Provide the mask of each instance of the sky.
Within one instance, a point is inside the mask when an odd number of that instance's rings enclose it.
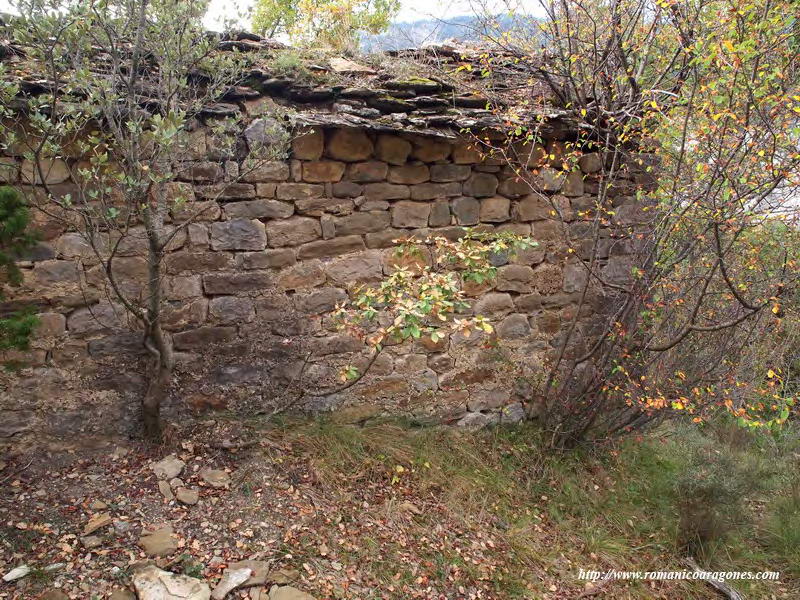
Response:
[[[507,8],[509,2],[523,10],[532,10],[538,4],[538,0],[401,0],[401,8],[395,22],[404,22],[433,18],[445,20],[449,17],[474,13],[473,5],[488,5],[500,12]],[[249,25],[249,19],[245,15],[252,6],[255,0],[211,0],[209,10],[205,20],[206,26],[212,30],[220,30],[222,24],[226,18],[235,18],[246,30]],[[13,0],[0,0],[0,12],[13,12]]]
[[[431,18],[442,19],[455,16],[475,13],[475,6],[490,5],[499,10],[507,9],[508,2],[524,7],[538,4],[538,0],[401,0],[401,8],[394,22],[405,22]],[[253,6],[254,0],[211,0],[208,14],[205,21],[209,29],[219,29],[226,16],[230,18],[237,12],[244,13]],[[244,17],[243,22],[247,23],[248,19]]]

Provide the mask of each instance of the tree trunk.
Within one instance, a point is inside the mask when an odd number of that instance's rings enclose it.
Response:
[[[142,401],[142,420],[145,439],[155,442],[160,442],[162,437],[162,427],[160,411],[163,402],[168,394],[172,378],[172,370],[160,360],[153,367],[149,383]]]
[[[142,401],[142,417],[144,434],[147,439],[153,441],[160,441],[162,432],[161,418],[160,413],[161,407],[168,394],[172,380],[174,361],[173,350],[158,321],[151,326],[145,343],[153,358],[152,366],[149,371],[149,383]]]
[[[154,442],[162,441],[161,407],[169,392],[174,364],[174,355],[171,343],[161,327],[162,307],[162,261],[164,253],[164,247],[168,242],[164,230],[165,198],[162,187],[148,188],[146,196],[151,203],[144,212],[143,216],[148,239],[148,288],[149,294],[144,343],[152,358],[149,383],[142,401],[142,417],[144,434],[147,439]]]

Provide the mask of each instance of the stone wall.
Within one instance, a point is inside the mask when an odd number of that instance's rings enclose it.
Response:
[[[191,200],[171,215],[174,227],[203,202],[208,209],[177,238],[167,257],[164,287],[169,302],[165,323],[180,357],[171,409],[221,407],[256,411],[284,400],[282,389],[300,372],[307,352],[312,353],[302,377],[310,390],[333,384],[341,364],[364,364],[368,350],[358,341],[336,331],[326,314],[357,284],[377,282],[394,268],[393,239],[411,234],[437,234],[456,238],[466,225],[530,235],[541,245],[512,258],[497,255],[498,276],[494,282],[467,290],[475,299],[474,310],[496,322],[496,334],[422,341],[386,349],[365,380],[343,395],[315,397],[305,408],[325,410],[350,405],[359,414],[380,410],[441,418],[469,425],[522,418],[524,404],[533,400],[532,389],[574,313],[586,278],[587,222],[597,188],[598,155],[584,155],[574,173],[560,172],[563,139],[546,140],[545,147],[523,148],[532,165],[543,158],[551,163],[532,175],[537,195],[500,159],[482,159],[468,141],[347,129],[315,128],[294,139],[290,160],[268,163],[242,176],[242,164],[228,155],[215,153],[201,128],[193,136],[193,158],[180,182],[171,183],[169,192]],[[22,265],[26,279],[14,302],[34,302],[41,312],[41,324],[31,353],[5,357],[24,360],[25,366],[17,375],[5,376],[0,414],[10,415],[2,435],[29,427],[38,415],[53,431],[128,423],[142,388],[140,336],[126,327],[124,314],[103,291],[104,280],[83,239],[37,213],[35,219],[43,240]],[[136,294],[144,284],[143,234],[128,240],[114,268],[127,293]],[[627,239],[607,228],[600,239],[606,277],[620,282],[629,276]],[[33,198],[37,193],[30,163],[17,155],[3,175]],[[47,176],[57,193],[70,191],[66,165],[54,160]],[[613,201],[620,219],[636,211],[634,199],[621,187]],[[584,306],[578,327],[590,329],[596,303]],[[86,414],[102,417],[92,426]]]

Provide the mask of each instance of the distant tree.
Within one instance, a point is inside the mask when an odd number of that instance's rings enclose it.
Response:
[[[399,0],[256,0],[253,22],[253,29],[258,33],[271,37],[286,35],[296,45],[323,45],[339,50],[355,50],[358,46],[360,33],[378,34],[387,29],[400,6]]]
[[[0,279],[3,283],[0,287],[0,301],[4,301],[3,285],[17,286],[22,282],[22,273],[15,262],[33,245],[35,239],[27,230],[30,219],[29,209],[22,196],[11,187],[0,187]],[[32,311],[22,309],[0,319],[0,351],[15,349],[24,350],[28,348],[30,337],[38,321]]]

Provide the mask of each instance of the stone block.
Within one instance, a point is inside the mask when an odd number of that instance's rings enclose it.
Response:
[[[269,289],[274,285],[274,278],[269,272],[259,271],[253,271],[241,273],[212,273],[203,275],[203,285],[205,293],[209,295],[223,295]]]
[[[467,226],[476,225],[480,219],[481,204],[477,199],[465,196],[456,198],[451,203],[451,209],[457,224]]]
[[[319,220],[313,218],[296,216],[288,219],[268,222],[266,226],[267,239],[270,247],[274,248],[288,246],[295,246],[309,242],[320,238],[322,234]]]
[[[516,313],[506,317],[497,325],[496,330],[498,338],[503,339],[523,339],[530,336],[532,331],[526,316],[522,314]]]
[[[189,220],[196,221],[215,221],[219,219],[221,215],[221,210],[219,204],[214,200],[208,200],[206,201],[189,201],[175,206],[171,211],[173,221],[177,223],[182,223]]]
[[[189,301],[167,302],[163,307],[162,325],[166,331],[181,331],[191,327],[198,327],[205,323],[207,317],[208,301],[204,298],[198,298]]]
[[[560,140],[550,140],[547,145],[547,152],[550,166],[561,169],[563,167],[567,152],[566,143]]]
[[[255,269],[280,268],[290,266],[296,263],[296,254],[294,249],[290,248],[282,248],[280,249],[269,249],[259,252],[248,252],[236,254],[237,267],[248,270]]]
[[[520,140],[512,144],[509,153],[510,158],[515,162],[526,168],[538,168],[545,165],[547,161],[547,153],[544,147],[540,144],[532,142],[528,140]]]
[[[52,245],[46,242],[34,242],[31,246],[22,251],[18,256],[18,261],[34,262],[38,262],[46,260],[51,260],[56,258],[56,251]],[[101,252],[106,248],[105,241],[108,238],[100,234],[96,234],[96,239],[104,240],[96,242],[101,250]],[[93,252],[86,257],[91,259]],[[87,244],[86,248],[90,251],[92,250]]]
[[[340,257],[333,260],[324,266],[328,278],[333,284],[344,287],[357,283],[373,282],[382,279],[383,273],[381,255],[379,251],[371,250],[359,254]]]
[[[394,166],[389,169],[388,180],[391,183],[409,185],[424,183],[430,181],[430,169],[427,165],[420,163],[415,164],[408,164],[400,166]]]
[[[321,260],[312,259],[297,264],[283,270],[279,274],[276,278],[276,282],[279,288],[286,290],[296,290],[316,287],[323,284],[326,278]]]
[[[569,293],[578,292],[582,291],[588,280],[588,271],[586,265],[573,263],[565,266],[563,273],[563,291]]]
[[[184,182],[172,181],[161,184],[161,192],[169,209],[175,208],[179,205],[195,201],[195,195],[194,190],[191,184]]]
[[[455,367],[455,359],[449,355],[444,353],[430,354],[427,360],[427,366],[437,373],[441,374],[450,370]]]
[[[264,224],[256,220],[242,219],[236,219],[225,222],[216,222],[211,225],[211,246],[213,250],[264,250],[267,240]]]
[[[224,213],[228,219],[260,219],[264,218],[271,219],[286,219],[294,213],[294,205],[276,200],[264,199],[257,199],[251,200],[227,203],[223,207]]]
[[[345,170],[345,163],[339,161],[322,160],[316,161],[302,162],[302,179],[306,182],[314,183],[337,182],[341,180]]]
[[[79,272],[78,265],[72,261],[56,260],[48,260],[35,263],[33,271],[33,277],[35,284],[40,286],[45,289],[49,286],[68,285],[78,284],[79,280]]]
[[[210,242],[210,234],[208,225],[201,223],[191,223],[186,227],[187,243],[193,250],[202,249],[208,249]]]
[[[244,136],[246,140],[249,151],[256,153],[273,146],[282,143],[285,132],[284,125],[276,118],[269,116],[254,119],[244,130]]]
[[[514,424],[522,422],[526,418],[525,408],[521,402],[515,402],[503,407],[499,412],[500,423],[507,424]]]
[[[79,308],[72,312],[66,320],[66,326],[70,333],[74,335],[93,333],[121,328],[125,322],[126,313],[123,307],[105,302],[91,306]]]
[[[256,183],[256,196],[259,198],[275,198],[276,196],[278,183],[272,182],[268,182],[264,183]]]
[[[385,180],[389,169],[387,162],[377,161],[367,161],[369,162],[355,163],[348,165],[346,173],[346,178],[354,182],[365,183],[380,182]]]
[[[176,350],[194,350],[192,349],[206,350],[211,345],[225,343],[233,341],[237,335],[237,331],[236,327],[224,326],[215,327],[211,326],[206,326],[191,330],[174,334],[173,337],[174,346]]]
[[[167,300],[185,300],[202,296],[203,290],[200,274],[197,275],[179,275],[166,278],[164,284],[164,295]]]
[[[280,182],[288,181],[290,174],[289,165],[284,161],[258,161],[252,164],[245,163],[242,169],[241,177],[242,181],[249,183]]]
[[[363,239],[358,235],[349,235],[332,239],[312,242],[300,246],[298,253],[298,259],[303,260],[311,258],[326,258],[356,251],[365,250],[365,245]]]
[[[499,408],[510,402],[510,393],[503,389],[496,388],[485,390],[476,390],[471,393],[467,406],[470,411],[481,411]]]
[[[502,318],[514,311],[514,306],[510,294],[504,293],[493,292],[485,295],[477,300],[473,307],[474,314],[493,319]]]
[[[452,145],[448,142],[432,138],[428,138],[418,137],[413,142],[413,149],[411,153],[412,158],[429,163],[446,160],[450,156],[452,149]]]
[[[383,200],[369,200],[361,196],[354,201],[360,211],[388,211],[390,207],[390,202]]]
[[[571,171],[565,178],[561,190],[562,194],[567,197],[578,197],[584,195],[584,174],[580,171]]]
[[[388,183],[372,183],[364,186],[364,194],[367,199],[372,200],[387,200],[406,199],[410,197],[410,191],[408,186]]]
[[[389,227],[390,221],[390,215],[388,211],[382,211],[380,212],[359,212],[343,217],[335,218],[335,230],[337,236],[356,235],[374,232],[381,231]]]
[[[515,264],[500,267],[497,272],[497,279],[496,288],[500,291],[512,291],[520,293],[529,293],[533,291],[535,274],[531,266]]]
[[[22,184],[32,184],[39,185],[43,183],[52,184],[58,184],[67,181],[70,177],[70,171],[66,163],[61,159],[42,159],[37,162],[26,159],[22,161],[20,175]]]
[[[97,339],[90,340],[87,347],[90,356],[96,357],[112,355],[117,356],[121,354],[146,354],[147,351],[143,344],[141,334],[130,332],[123,332],[116,334],[110,335]]]
[[[533,234],[535,239],[540,242],[545,241],[559,241],[564,239],[564,225],[558,221],[552,220],[545,220],[543,221],[537,221],[533,223]]]
[[[216,162],[207,161],[196,161],[183,164],[177,174],[178,180],[200,183],[213,183],[222,180],[225,174],[223,166]]]
[[[343,334],[337,334],[331,336],[316,338],[313,345],[312,350],[315,355],[322,356],[358,352],[364,348],[364,343],[359,339],[349,335]]]
[[[55,251],[59,257],[69,259],[79,258],[86,259],[94,259],[96,255],[90,244],[86,239],[83,234],[75,232],[67,232],[57,239],[54,245]],[[108,236],[101,235],[104,239],[96,240],[95,244],[102,255],[108,248]]]
[[[324,197],[325,193],[324,186],[319,184],[299,183],[281,183],[277,185],[276,196],[279,200],[292,200],[296,201],[301,200]]]
[[[441,227],[451,225],[450,202],[445,199],[439,199],[430,205],[430,216],[428,225],[431,227]]]
[[[298,213],[307,215],[320,216],[325,212],[340,215],[346,215],[352,213],[353,209],[353,200],[345,199],[322,197],[304,199],[295,201],[295,207]]]
[[[602,270],[602,276],[604,280],[612,284],[623,286],[627,286],[633,281],[632,268],[633,264],[630,256],[611,256],[606,266]]]
[[[339,198],[355,198],[363,194],[363,186],[350,181],[342,181],[335,183],[332,187],[332,192],[334,197]]]
[[[412,200],[433,200],[439,198],[453,197],[460,196],[462,192],[462,184],[458,182],[451,182],[447,183],[425,183],[414,185],[410,187],[411,194],[410,195]]]
[[[373,249],[382,248],[387,248],[395,245],[393,241],[407,236],[409,232],[405,230],[391,228],[387,226],[388,227],[376,232],[368,233],[364,236],[367,248]]]
[[[496,196],[491,198],[487,198],[480,201],[480,212],[479,217],[481,222],[498,223],[510,220],[510,209],[511,203],[509,199],[501,196]]]
[[[301,294],[294,295],[294,302],[297,309],[301,312],[311,314],[320,314],[332,311],[337,305],[346,301],[348,296],[344,290],[339,288],[324,288]]]
[[[195,194],[199,197],[220,200],[248,199],[256,197],[254,184],[244,183],[219,183],[211,185],[200,185],[194,187]]]
[[[588,174],[596,173],[602,170],[602,158],[600,153],[594,152],[582,155],[578,160],[578,164],[582,172]]]
[[[359,129],[336,129],[329,137],[327,142],[326,153],[330,158],[347,162],[354,162],[366,160],[371,157],[374,149],[372,142],[364,131]]]
[[[427,266],[432,265],[432,258],[430,250],[426,247],[421,247],[418,252],[410,253],[411,252],[398,253],[393,249],[386,251],[383,256],[384,270],[385,274],[390,274],[401,268],[408,270],[413,273],[418,274]]]
[[[39,322],[34,333],[34,338],[48,338],[57,337],[65,333],[66,329],[66,319],[63,314],[52,312],[42,313],[37,315]]]
[[[464,195],[475,197],[489,197],[495,195],[499,185],[499,181],[495,175],[488,173],[479,173],[474,173],[464,182],[463,191]]]
[[[324,213],[320,215],[320,223],[322,234],[323,240],[329,240],[335,237],[335,224],[334,217],[328,214]]]
[[[405,163],[411,153],[411,142],[408,141],[394,135],[379,135],[378,140],[375,146],[375,157],[392,165],[401,165]]]
[[[393,165],[402,165],[407,161],[412,149],[412,144],[408,141],[402,138],[391,135],[378,135],[375,152],[376,157],[381,160]]]
[[[510,176],[499,184],[497,192],[502,195],[511,198],[516,198],[528,195],[531,193],[531,184],[521,176]]]
[[[292,155],[295,159],[308,160],[319,160],[323,153],[324,149],[324,134],[322,129],[318,127],[311,129],[306,129],[301,132],[291,141]]]
[[[255,317],[255,312],[252,299],[243,297],[229,296],[221,296],[210,299],[208,308],[210,319],[219,324],[228,324],[247,323],[253,321]]]
[[[392,226],[399,228],[418,228],[427,226],[431,210],[430,204],[417,202],[405,201],[401,201],[394,204],[391,211],[392,217]]]
[[[556,206],[559,205],[559,210],[564,209],[569,209],[569,201],[566,202],[566,206],[562,203],[556,204],[558,196],[548,197],[537,194],[531,194],[521,199],[516,206],[517,212],[517,218],[523,221],[536,221],[550,219],[557,219],[558,215],[556,211]],[[559,198],[566,200],[563,196]]]
[[[189,272],[202,273],[233,268],[234,264],[233,255],[222,252],[197,252],[191,253],[180,252],[168,255],[165,259],[165,265],[167,273],[172,274],[177,274]]]
[[[542,167],[534,177],[534,186],[541,191],[550,192],[555,192],[561,190],[564,184],[566,177],[565,173],[549,167]]]
[[[468,179],[472,173],[471,167],[467,165],[445,164],[435,164],[430,167],[431,182],[462,182]]]
[[[460,165],[465,164],[467,165],[479,163],[483,161],[483,155],[478,146],[477,142],[465,142],[454,145],[452,153],[452,159],[454,163]]]

